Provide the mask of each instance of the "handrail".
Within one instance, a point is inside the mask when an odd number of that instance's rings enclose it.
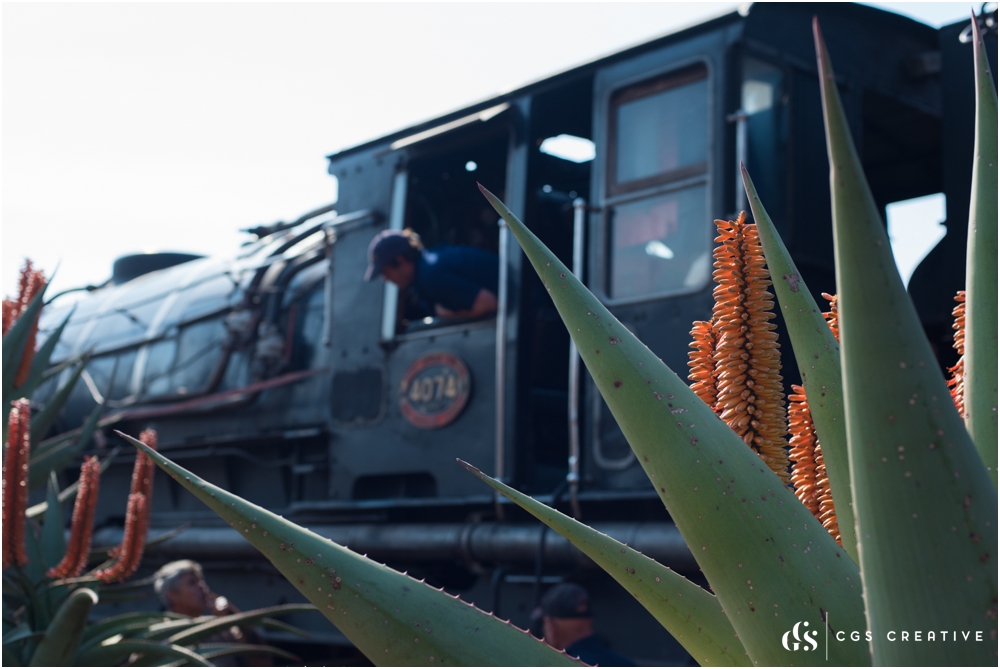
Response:
[[[579,393],[580,357],[575,342],[570,337],[568,393],[569,448],[567,481],[569,489],[571,507],[574,518],[579,519],[581,515],[578,497],[580,477]],[[574,275],[582,281],[584,256],[583,249],[583,242],[587,204],[583,198],[577,198],[573,201],[574,221],[573,229],[572,270]]]
[[[504,220],[499,219],[499,266],[496,327],[495,387],[496,399],[495,460],[494,475],[498,480],[505,481],[505,462],[506,458],[505,435],[506,412],[505,407],[505,379],[507,336],[508,278],[508,261],[509,229]],[[504,518],[500,492],[495,492],[495,507],[498,519]]]

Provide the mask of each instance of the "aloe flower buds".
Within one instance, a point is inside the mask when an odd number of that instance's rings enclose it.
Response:
[[[103,583],[110,583],[123,581],[132,575],[138,568],[142,557],[148,525],[148,502],[142,493],[131,494],[129,498],[123,539],[118,547],[117,558],[108,568],[97,570],[93,575]]]
[[[77,576],[84,570],[90,552],[94,518],[98,497],[100,478],[100,464],[96,457],[88,457],[84,462],[80,473],[78,490],[72,518],[70,536],[65,555],[60,563],[47,572],[47,576],[54,578],[69,578]]]
[[[952,327],[955,331],[953,345],[960,357],[957,363],[949,369],[948,387],[959,414],[965,419],[966,415],[964,397],[965,335],[966,307],[966,294],[964,290],[958,292],[955,298],[957,304],[952,313],[955,319]]]
[[[792,392],[789,396],[790,459],[792,463],[792,472],[791,479],[797,497],[812,514],[819,519],[819,497],[817,489],[817,468],[816,459],[818,444],[804,388],[799,385],[792,385]]]
[[[790,480],[785,437],[787,430],[779,350],[775,329],[770,277],[755,225],[745,223],[745,213],[741,213],[736,221],[715,220],[720,235],[715,240],[721,244],[715,250],[715,278],[713,328],[717,340],[714,357],[717,382],[716,412],[760,457],[787,484]]]
[[[2,563],[4,568],[14,565],[23,565],[28,563],[26,548],[26,513],[28,498],[27,480],[29,468],[30,442],[30,404],[28,400],[22,399],[14,402],[8,418],[8,441],[5,451],[3,465],[2,512]]]
[[[109,553],[109,557],[117,559],[110,567],[95,572],[95,577],[106,583],[125,580],[137,570],[141,560],[150,521],[152,492],[155,464],[148,456],[138,451],[133,472],[126,516],[126,522],[122,542]],[[147,429],[140,434],[140,441],[155,451],[157,444],[157,436],[155,430]]]
[[[716,340],[711,321],[694,321],[691,333],[693,340],[689,346],[694,350],[689,352],[689,378],[692,382],[691,387],[692,391],[710,407],[715,408],[717,397],[717,383],[714,356]]]
[[[2,329],[4,336],[39,292],[44,288],[46,282],[42,272],[34,269],[30,260],[26,260],[20,276],[18,296],[14,299],[8,298],[3,300],[2,316],[3,315]],[[20,388],[26,381],[33,361],[37,331],[37,318],[31,330],[14,382],[14,388]]]

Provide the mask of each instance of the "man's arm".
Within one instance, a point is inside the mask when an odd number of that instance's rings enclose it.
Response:
[[[485,288],[481,288],[477,294],[470,309],[460,310],[450,310],[440,304],[435,304],[435,312],[437,316],[445,318],[473,318],[482,316],[496,312],[498,304],[496,295],[492,292]]]

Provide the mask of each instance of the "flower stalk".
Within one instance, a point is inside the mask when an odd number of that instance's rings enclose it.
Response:
[[[716,411],[729,426],[786,484],[790,481],[786,437],[787,429],[779,349],[775,329],[770,277],[755,225],[746,223],[745,211],[734,221],[715,220],[720,235],[715,240],[721,244],[715,250],[715,303],[712,326],[716,341],[714,356],[717,390]]]
[[[4,336],[27,308],[37,294],[44,288],[46,283],[44,275],[40,270],[34,269],[31,260],[26,260],[20,274],[18,294],[16,298],[8,298],[3,300],[2,316],[2,331]],[[14,382],[14,388],[20,388],[26,382],[33,362],[38,325],[37,316],[29,334]]]
[[[155,462],[142,452],[137,452],[129,494],[125,528],[121,543],[109,552],[109,556],[115,560],[109,567],[96,571],[94,575],[98,580],[107,583],[123,581],[132,575],[138,568],[141,561],[150,522],[152,489],[155,469]],[[151,449],[156,450],[157,444],[156,430],[148,429],[141,432],[140,441]]]
[[[85,569],[91,546],[94,519],[99,491],[100,477],[100,463],[96,457],[90,456],[82,464],[79,480],[79,486],[74,507],[69,540],[66,552],[61,562],[47,572],[47,577],[64,579],[77,576]]]
[[[28,563],[26,544],[26,512],[28,504],[28,481],[30,446],[30,402],[26,399],[21,399],[14,402],[8,418],[8,440],[4,454],[2,486],[2,564],[4,569],[14,565],[24,565]]]

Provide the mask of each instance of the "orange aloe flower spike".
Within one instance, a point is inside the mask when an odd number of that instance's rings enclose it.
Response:
[[[817,487],[819,506],[817,517],[833,538],[842,546],[841,535],[834,506],[833,498],[823,457],[821,445],[816,442],[816,467]]]
[[[692,381],[691,388],[709,407],[715,408],[717,395],[717,382],[715,376],[715,368],[714,355],[716,343],[715,336],[711,322],[705,321],[695,321],[691,333],[693,340],[689,347],[694,350],[689,351],[689,380]]]
[[[745,223],[745,213],[741,213],[736,221],[715,220],[720,235],[715,240],[721,244],[714,251],[716,288],[713,293],[716,301],[713,316],[713,328],[717,342],[714,356],[718,388],[717,413],[737,433],[786,484],[790,481],[786,437],[787,429],[779,349],[775,329],[770,277],[755,225]]]
[[[23,565],[28,563],[26,547],[26,514],[28,499],[28,480],[30,448],[30,402],[26,399],[21,399],[14,402],[8,418],[8,442],[4,453],[2,487],[2,564],[4,569],[13,565]]]
[[[830,304],[830,311],[822,313],[827,322],[835,338],[839,341],[839,332],[838,309],[837,304],[838,296],[834,294],[822,293],[822,295]]]
[[[952,398],[960,415],[965,417],[964,398],[964,350],[966,307],[966,295],[964,290],[958,292],[955,298],[957,305],[952,312],[954,319],[953,329],[955,329],[953,345],[960,357],[957,363],[948,369],[949,374],[948,385]]]
[[[136,493],[129,496],[124,534],[116,561],[109,567],[95,572],[94,577],[104,583],[122,582],[136,572],[141,562],[148,526],[147,501],[143,493]]]
[[[21,272],[19,283],[19,292],[16,301],[11,301],[11,306],[7,307],[7,300],[4,304],[3,314],[4,322],[3,326],[4,334],[27,308],[33,299],[45,287],[45,279],[42,272],[34,269],[30,260],[26,260]],[[15,377],[14,388],[20,388],[27,380],[34,357],[38,325],[37,317],[28,337],[18,371]]]
[[[792,384],[792,392],[789,396],[789,412],[790,450],[789,457],[792,463],[792,473],[791,478],[797,498],[819,519],[819,499],[817,491],[816,435],[804,389],[802,386]]]
[[[17,303],[13,300],[9,298],[5,298],[2,302],[2,334],[5,336],[13,324],[16,319]]]
[[[146,505],[146,523],[148,523],[151,512],[152,488],[156,466],[152,459],[141,452],[137,452],[132,475],[130,490],[130,497],[141,492],[150,503]],[[146,429],[140,435],[139,440],[154,450],[157,450],[157,432],[152,429]],[[119,555],[124,546],[124,542],[107,553],[113,559]]]
[[[91,546],[94,519],[99,491],[100,477],[100,463],[96,457],[90,456],[82,464],[79,480],[79,486],[73,512],[69,542],[64,556],[60,563],[47,572],[47,576],[54,578],[71,578],[77,576],[85,569]]]

